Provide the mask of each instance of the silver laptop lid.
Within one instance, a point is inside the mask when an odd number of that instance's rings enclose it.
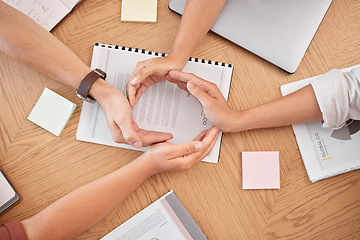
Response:
[[[259,56],[290,73],[294,73],[299,65],[322,20],[331,4],[332,0],[227,0],[219,16],[211,29],[211,30]],[[173,11],[182,14],[187,0],[171,0],[168,7]]]

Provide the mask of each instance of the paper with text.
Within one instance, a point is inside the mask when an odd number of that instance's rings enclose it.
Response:
[[[360,121],[354,121],[350,120],[343,128],[336,130],[326,129],[322,127],[320,122],[297,124],[292,126],[310,181],[314,182],[329,177],[360,168],[360,150],[359,146],[360,140]],[[300,89],[307,85],[318,76],[317,76],[287,84],[281,86],[281,91],[283,96],[287,95]],[[347,73],[353,68],[360,67],[360,65],[359,65],[340,70]]]
[[[49,31],[53,29],[81,0],[22,0],[4,0],[4,2],[15,8],[31,18],[36,22]]]
[[[205,240],[207,239],[191,216],[186,209],[181,203],[173,191],[171,191],[165,195],[121,225],[105,236],[100,240],[139,240],[160,239],[195,240]]]
[[[163,81],[147,88],[147,89],[135,107],[133,114],[135,120],[141,128],[148,130],[167,132],[173,133],[174,138],[169,141],[175,144],[184,143],[192,140],[204,130],[213,126],[207,119],[203,112],[202,107],[198,100],[186,92],[181,90],[174,84],[167,81]],[[126,95],[126,85],[133,70],[138,62],[153,57],[152,55],[111,48],[99,46],[94,47],[92,64],[92,68],[100,68],[108,74],[106,80]],[[105,115],[99,104],[90,104],[84,101],[77,132],[77,139],[107,145],[135,149],[128,145],[115,143],[112,138],[110,131],[108,127]],[[183,71],[186,72],[191,72],[209,81],[216,83],[227,100],[229,90],[232,72],[232,67],[189,61]],[[221,133],[212,152],[204,161],[216,163],[218,160],[221,138]]]

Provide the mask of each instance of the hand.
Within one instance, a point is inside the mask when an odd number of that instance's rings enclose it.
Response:
[[[194,141],[183,144],[179,144],[175,145],[167,142],[154,145],[147,150],[139,159],[143,161],[142,166],[148,168],[150,173],[154,174],[165,171],[170,171],[187,170],[203,159],[208,155],[209,155],[212,149],[215,144],[218,137],[219,129],[213,126],[211,129],[205,130],[198,135],[194,140]]]
[[[172,138],[172,134],[159,132],[149,131],[139,129],[133,118],[132,112],[127,98],[118,90],[107,82],[98,79],[91,88],[91,94],[98,102],[104,110],[110,131],[115,142],[129,144],[136,148],[139,148],[143,146],[147,146],[153,143],[166,141]]]
[[[169,55],[164,57],[155,58],[139,62],[133,72],[127,85],[127,93],[131,108],[135,108],[134,107],[144,92],[145,92],[146,88],[155,83],[160,82],[166,80],[165,76],[167,75],[169,71],[173,69],[177,70],[181,70],[185,66],[186,62],[177,58],[174,56]]]
[[[182,89],[187,91],[195,97],[196,97],[203,107],[205,116],[213,125],[217,127],[222,131],[226,132],[230,132],[235,131],[233,126],[236,121],[238,112],[230,107],[223,96],[216,84],[209,82],[198,77],[193,74],[180,72],[171,70],[168,75],[168,80],[178,85],[178,87]]]

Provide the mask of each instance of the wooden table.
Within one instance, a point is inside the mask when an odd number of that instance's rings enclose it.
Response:
[[[309,182],[291,126],[249,131],[232,134],[224,134],[219,164],[200,163],[188,171],[164,173],[152,177],[104,220],[82,235],[78,239],[98,239],[103,236],[167,192],[173,189],[208,238],[215,239],[360,239],[360,179],[359,170],[344,174],[314,183]],[[69,192],[91,181],[120,168],[139,156],[140,152],[76,141],[75,136],[82,103],[71,88],[56,82],[20,64],[0,52],[0,164],[23,198],[18,205],[0,216],[0,223],[14,218],[23,219],[30,217]],[[288,74],[273,65],[215,34],[209,33],[192,55],[196,57],[231,63],[235,66],[229,100],[230,105],[237,109],[244,109],[281,97],[279,87],[284,84],[324,73],[333,68],[344,68],[360,63],[360,1],[337,0],[333,2],[326,16],[295,74]],[[181,17],[167,9],[168,1],[158,0],[158,23],[126,23],[120,21],[121,0],[84,0],[82,4],[63,22],[52,33],[75,52],[86,64],[90,65],[93,43],[101,42],[141,48],[153,51],[170,52]],[[280,151],[281,190],[242,190],[241,151],[266,151]],[[60,137],[56,137],[26,119],[45,86],[79,105]]]

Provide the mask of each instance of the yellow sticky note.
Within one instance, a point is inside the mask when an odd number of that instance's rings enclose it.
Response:
[[[76,108],[76,104],[75,104],[70,101],[47,88],[45,88],[39,99],[28,117],[28,121],[29,120],[50,132],[57,136],[59,136],[69,120],[73,113]]]
[[[122,0],[121,19],[121,21],[148,22],[156,22],[157,16],[157,0]]]

